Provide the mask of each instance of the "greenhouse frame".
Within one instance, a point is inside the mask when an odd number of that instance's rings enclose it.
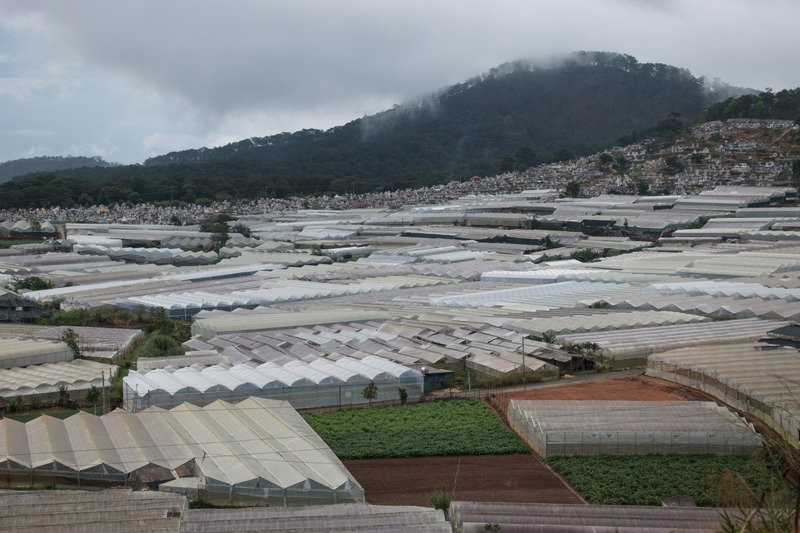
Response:
[[[541,457],[560,456],[665,454],[725,454],[748,455],[760,449],[761,441],[753,429],[729,410],[712,402],[661,401],[657,402],[613,401],[574,401],[510,400],[508,416],[511,427],[530,444]]]

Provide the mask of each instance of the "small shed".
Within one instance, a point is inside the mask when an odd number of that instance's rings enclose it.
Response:
[[[35,322],[38,317],[49,317],[51,313],[49,309],[41,305],[34,301],[26,299],[14,292],[0,288],[0,322]]]
[[[450,370],[439,369],[426,365],[408,365],[408,366],[422,373],[424,378],[423,385],[423,392],[427,394],[433,391],[455,387],[455,372]]]

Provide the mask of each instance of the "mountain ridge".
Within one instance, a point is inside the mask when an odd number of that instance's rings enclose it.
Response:
[[[17,159],[0,163],[0,183],[8,181],[15,177],[31,173],[48,172],[86,167],[106,167],[119,166],[119,164],[108,162],[98,156],[37,156],[39,157]]]
[[[110,168],[87,168],[56,171],[47,177],[33,176],[13,182],[2,192],[9,197],[5,205],[28,205],[32,202],[66,202],[84,193],[98,202],[181,200],[270,197],[392,190],[424,186],[569,159],[628,142],[667,119],[675,121],[678,116],[693,122],[709,104],[728,95],[722,90],[708,91],[704,79],[692,76],[688,70],[661,64],[641,63],[629,55],[581,51],[562,61],[544,65],[524,60],[504,64],[488,72],[385,111],[325,130],[309,129],[241,140],[221,147],[186,150],[148,159],[144,164]],[[41,198],[29,191],[58,179],[51,198]],[[724,86],[730,91],[748,91]]]

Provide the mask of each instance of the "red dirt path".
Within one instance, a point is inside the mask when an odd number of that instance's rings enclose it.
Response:
[[[456,487],[456,499],[464,501],[556,503],[582,503],[579,497],[554,473],[545,466],[535,454],[525,455],[438,457],[403,459],[350,460],[343,463],[365,490],[365,500],[372,504],[430,506],[429,497],[435,490],[441,490],[448,494],[452,491],[459,459],[461,460]],[[640,375],[636,375],[570,383],[563,381],[529,390],[505,393],[496,397],[496,401],[505,402],[509,399],[655,401],[704,400],[709,398],[694,390],[672,383]]]

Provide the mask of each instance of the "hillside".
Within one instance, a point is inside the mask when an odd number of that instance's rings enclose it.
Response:
[[[309,130],[245,140],[222,147],[170,153],[133,166],[56,171],[49,175],[28,178],[3,186],[0,207],[48,205],[70,205],[80,197],[101,203],[177,200],[190,202],[207,199],[274,197],[404,189],[512,170],[589,154],[616,144],[626,144],[669,117],[692,121],[708,106],[710,94],[720,98],[729,93],[705,91],[703,80],[693,77],[688,71],[661,64],[640,63],[627,55],[581,52],[557,64],[541,65],[525,61],[505,64],[485,74],[408,104],[325,131]]]
[[[41,157],[27,158],[9,161],[0,164],[0,183],[6,182],[18,176],[23,176],[29,174],[34,174],[87,167],[107,167],[116,166],[116,164],[107,162],[99,157],[63,156],[43,156]]]

